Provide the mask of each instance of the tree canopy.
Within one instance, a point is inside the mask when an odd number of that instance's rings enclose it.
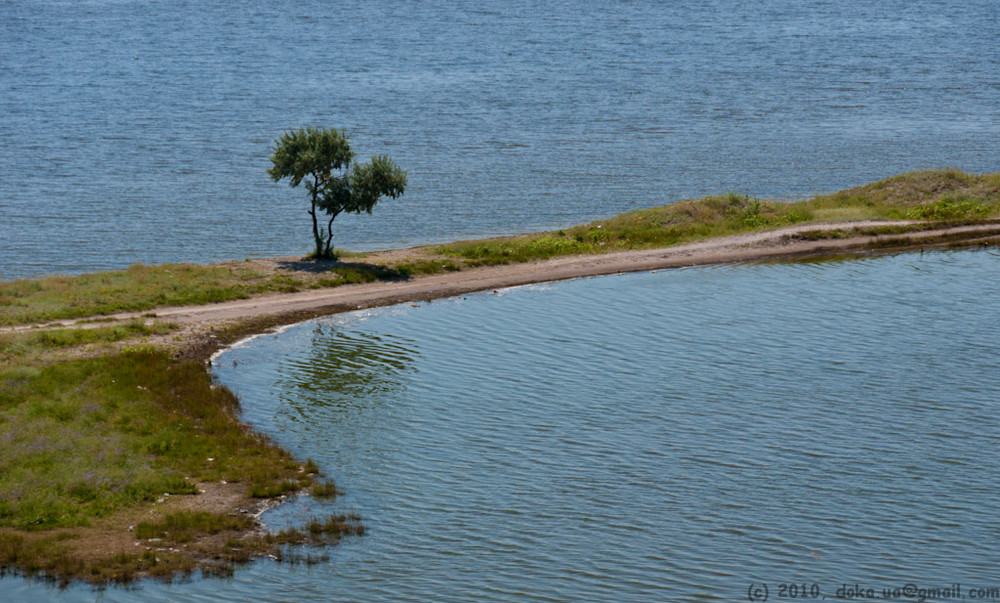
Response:
[[[273,165],[267,172],[275,182],[288,178],[291,187],[297,187],[304,181],[311,203],[308,212],[311,216],[315,248],[314,257],[324,259],[335,259],[332,245],[332,223],[340,213],[370,213],[382,197],[396,198],[404,193],[407,182],[406,172],[385,155],[374,155],[368,163],[356,163],[346,133],[334,128],[326,129],[309,126],[302,129],[287,131],[276,141],[271,158]],[[318,210],[329,216],[325,229],[320,226]]]

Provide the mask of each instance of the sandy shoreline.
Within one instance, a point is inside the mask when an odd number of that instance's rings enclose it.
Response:
[[[110,320],[121,321],[144,317],[175,323],[189,333],[203,331],[213,325],[245,321],[265,321],[271,326],[293,322],[315,316],[414,301],[424,301],[507,287],[585,277],[703,265],[802,258],[843,254],[860,254],[960,244],[967,245],[1000,242],[1000,223],[937,228],[909,233],[806,240],[795,238],[801,234],[825,230],[848,231],[855,228],[910,226],[917,222],[888,222],[882,221],[800,226],[705,240],[666,248],[618,252],[596,255],[562,256],[543,261],[468,269],[396,281],[346,285],[334,288],[270,295],[206,305],[159,308],[152,311],[124,313],[102,317],[104,322],[95,323],[90,319],[68,320],[9,328],[2,330],[23,330],[43,327],[98,326]]]

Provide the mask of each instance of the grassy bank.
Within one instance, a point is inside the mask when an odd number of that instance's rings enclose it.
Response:
[[[146,310],[161,306],[197,305],[248,298],[257,295],[293,292],[306,288],[330,287],[396,276],[367,266],[342,265],[338,271],[319,275],[307,280],[290,275],[263,272],[238,263],[220,265],[165,264],[156,266],[134,265],[124,270],[64,277],[58,276],[0,283],[0,326],[43,322],[48,321]]]
[[[121,271],[0,283],[0,325],[9,326],[130,311],[148,314],[122,322],[93,322],[85,328],[0,330],[0,568],[63,581],[125,582],[140,576],[170,577],[199,569],[214,574],[231,572],[234,565],[264,554],[287,558],[289,544],[321,544],[364,531],[357,517],[334,516],[282,534],[258,534],[255,520],[233,510],[304,489],[321,499],[336,496],[336,486],[322,479],[313,462],[295,458],[240,422],[238,401],[230,392],[213,384],[203,362],[212,349],[269,325],[244,323],[218,330],[192,344],[200,335],[154,319],[157,306],[191,305],[360,282],[398,279],[483,266],[536,260],[562,255],[663,247],[696,240],[784,226],[865,220],[918,220],[921,224],[863,229],[816,228],[798,236],[813,238],[896,233],[946,224],[974,223],[1000,217],[1000,174],[976,175],[946,170],[906,174],[846,191],[788,203],[728,194],[638,211],[559,231],[427,247],[399,252],[344,255],[339,263],[252,260],[204,266],[185,265],[135,266]]]
[[[127,582],[139,576],[170,577],[199,570],[213,574],[230,574],[236,565],[261,555],[287,557],[287,545],[328,543],[363,530],[357,517],[329,517],[319,522],[322,526],[273,534],[255,533],[256,521],[248,515],[232,515],[233,501],[255,509],[268,500],[311,487],[319,497],[337,493],[332,483],[322,479],[314,463],[298,459],[240,422],[238,401],[230,391],[214,384],[202,361],[177,361],[167,349],[142,343],[146,337],[172,332],[172,324],[134,322],[97,328],[18,332],[0,335],[0,569],[58,581]],[[195,511],[206,497],[212,498],[220,487],[238,492],[218,511]],[[236,329],[227,338],[240,336]]]
[[[972,223],[1000,214],[1000,174],[972,175],[951,169],[909,173],[871,184],[798,202],[783,202],[757,199],[733,193],[631,212],[585,225],[533,235],[456,243],[435,247],[438,254],[464,260],[465,265],[492,265],[527,261],[571,254],[603,253],[633,249],[659,248],[710,238],[794,225],[871,220],[924,220],[939,223]]]
[[[108,355],[30,366],[10,363],[1,371],[4,451],[0,463],[0,520],[5,526],[31,530],[81,526],[131,504],[154,501],[167,494],[197,494],[196,483],[224,480],[246,482],[253,496],[276,496],[311,484],[311,476],[299,472],[305,467],[267,440],[239,424],[237,399],[226,389],[213,387],[203,366],[196,362],[174,363],[165,351],[150,347],[139,347]]]

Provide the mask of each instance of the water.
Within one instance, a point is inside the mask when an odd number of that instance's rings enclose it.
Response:
[[[505,2],[502,7],[468,2],[317,1],[208,3],[185,0],[5,0],[0,3],[0,279],[121,267],[134,262],[197,261],[302,254],[311,244],[304,191],[270,182],[265,173],[273,140],[287,129],[310,124],[347,128],[361,157],[386,152],[410,171],[407,195],[377,207],[373,216],[338,218],[335,242],[344,248],[376,249],[565,226],[637,208],[731,190],[760,196],[795,197],[845,188],[913,169],[954,166],[971,171],[997,171],[1000,152],[1000,6],[994,0],[847,2],[828,0],[662,2]]]
[[[1000,468],[1000,383],[1000,254],[993,250],[881,256],[854,261],[709,267],[588,279],[328,317],[257,338],[220,356],[215,375],[240,395],[246,418],[300,456],[314,458],[346,492],[332,508],[362,512],[370,532],[331,550],[332,562],[309,569],[258,563],[227,582],[203,581],[169,587],[147,584],[140,593],[109,590],[104,601],[381,600],[385,601],[742,600],[750,583],[815,583],[831,598],[842,585],[996,586],[1000,506],[993,483]],[[275,524],[321,512],[322,506],[308,499],[282,509]],[[12,581],[13,592],[44,596],[43,587]],[[94,598],[86,589],[73,589],[65,600]]]

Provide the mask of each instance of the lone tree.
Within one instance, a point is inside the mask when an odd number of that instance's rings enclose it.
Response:
[[[301,129],[285,132],[276,142],[271,160],[274,166],[267,171],[275,183],[287,177],[293,189],[304,181],[311,200],[310,214],[316,248],[313,256],[318,259],[336,259],[332,246],[332,225],[335,218],[343,212],[369,213],[382,197],[395,198],[403,194],[407,181],[406,172],[385,155],[375,155],[367,164],[352,163],[354,155],[350,148],[347,135],[339,129],[323,129],[309,126]],[[329,216],[325,230],[319,224],[318,210]]]

